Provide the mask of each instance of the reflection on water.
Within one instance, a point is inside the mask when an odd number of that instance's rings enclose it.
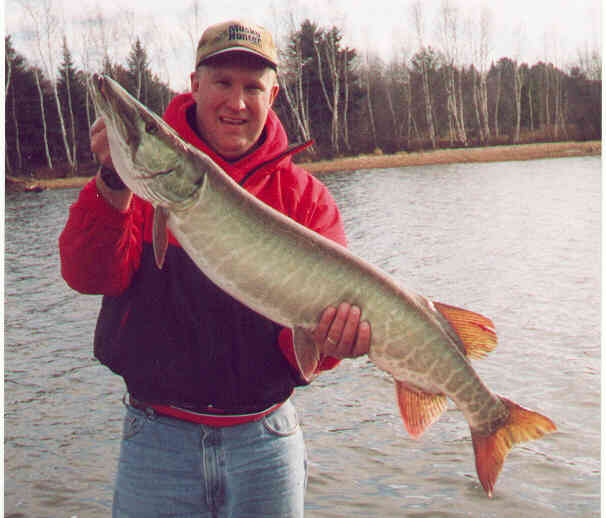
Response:
[[[557,434],[515,448],[507,459],[492,501],[486,498],[477,481],[469,433],[464,417],[453,407],[417,441],[408,437],[400,421],[390,378],[363,359],[344,362],[295,396],[311,458],[306,517],[370,516],[599,516],[600,495],[600,314],[600,159],[594,157],[521,162],[437,166],[342,173],[322,177],[341,207],[352,251],[385,269],[406,286],[434,299],[478,311],[495,320],[500,341],[497,350],[474,366],[492,390],[551,417],[559,427]],[[5,507],[7,516],[106,516],[109,511],[122,414],[122,381],[92,359],[92,335],[100,299],[71,292],[60,278],[56,242],[77,191],[60,191],[6,195],[5,359]]]

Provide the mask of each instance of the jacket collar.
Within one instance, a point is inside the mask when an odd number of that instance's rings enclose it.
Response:
[[[233,162],[228,162],[212,150],[198,135],[188,121],[188,116],[194,108],[195,103],[190,93],[185,93],[177,96],[171,101],[164,115],[165,121],[172,126],[183,139],[204,152],[231,176],[234,180],[242,185],[253,175],[268,175],[275,171],[275,166],[283,160],[289,160],[293,154],[311,145],[313,141],[288,147],[287,135],[279,119],[273,110],[269,111],[268,118],[263,131],[263,141],[257,148],[237,161]]]

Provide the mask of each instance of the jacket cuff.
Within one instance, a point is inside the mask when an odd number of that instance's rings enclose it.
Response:
[[[83,189],[78,200],[78,205],[82,208],[92,211],[100,216],[108,226],[114,227],[123,227],[125,221],[130,217],[132,210],[132,200],[128,209],[121,211],[117,209],[107,201],[103,195],[99,190],[96,183],[96,178],[93,178]]]

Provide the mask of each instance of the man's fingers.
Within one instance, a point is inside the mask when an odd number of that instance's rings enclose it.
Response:
[[[371,331],[370,324],[366,321],[364,321],[359,324],[357,334],[356,341],[352,350],[352,356],[355,357],[363,355],[368,353],[370,347],[371,339]]]
[[[345,319],[339,343],[343,354],[349,354],[351,353],[355,343],[360,316],[360,309],[355,306],[351,306],[345,315]]]
[[[91,127],[90,132],[90,144],[91,150],[99,163],[111,168],[114,168],[113,163],[111,158],[106,126],[104,121],[102,118],[98,118]]]
[[[100,117],[95,120],[90,129],[90,134],[91,138],[98,133],[103,130],[106,126],[103,118],[101,117]]]
[[[370,342],[370,325],[366,322],[360,322],[361,312],[360,308],[346,303],[342,303],[337,308],[328,306],[322,314],[318,324],[313,333],[314,341],[320,348],[323,354],[338,358],[347,358],[360,356],[368,353]]]
[[[327,340],[328,332],[338,310],[334,307],[329,307],[325,309],[320,318],[320,320],[313,333],[314,340],[316,344],[322,344]]]
[[[343,348],[344,338],[346,338],[344,334],[346,327],[348,332],[347,339],[351,339],[351,332],[350,311],[350,305],[346,303],[341,303],[337,308],[336,313],[328,331],[326,340],[332,345],[337,346],[338,351],[341,352]],[[349,322],[349,328],[347,328],[348,324]],[[355,327],[353,331],[355,334]]]

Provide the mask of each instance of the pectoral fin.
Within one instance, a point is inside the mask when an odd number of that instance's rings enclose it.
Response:
[[[154,214],[152,234],[154,255],[155,261],[158,268],[162,269],[165,259],[168,246],[168,232],[167,225],[169,213],[166,208],[159,206],[155,208]]]
[[[294,347],[294,352],[299,369],[303,377],[307,382],[311,382],[317,375],[317,369],[320,362],[320,354],[317,346],[314,341],[310,332],[303,328],[299,327],[295,327],[293,331]]]

